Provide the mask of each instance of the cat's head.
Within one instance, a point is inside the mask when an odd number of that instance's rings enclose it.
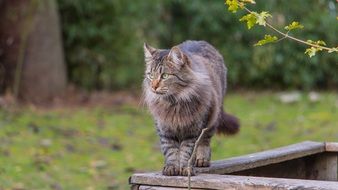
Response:
[[[150,46],[145,43],[144,46],[145,63],[146,65],[145,70],[144,89],[147,93],[151,93],[156,96],[178,95],[180,93],[189,86],[193,79],[194,78],[192,70],[190,68],[190,62],[188,57],[181,51],[179,47],[175,46],[169,50],[156,49]]]

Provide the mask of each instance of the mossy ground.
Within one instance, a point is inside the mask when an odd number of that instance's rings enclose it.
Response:
[[[50,109],[39,109],[27,106],[19,109],[6,109],[0,110],[0,189],[88,189],[128,189],[128,177],[135,172],[140,172],[162,170],[163,158],[159,148],[158,140],[151,117],[145,108],[126,104],[109,108],[97,107],[78,107]],[[338,141],[338,94],[333,92],[321,92],[321,100],[316,103],[311,103],[304,92],[300,101],[293,104],[283,104],[277,98],[276,93],[268,92],[258,93],[246,92],[227,95],[225,102],[227,111],[236,115],[240,118],[242,127],[240,133],[234,137],[215,136],[212,141],[212,159],[215,160],[263,150],[306,140],[323,141]]]

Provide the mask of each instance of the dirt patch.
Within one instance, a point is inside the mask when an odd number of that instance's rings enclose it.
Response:
[[[84,90],[78,89],[72,86],[69,86],[64,94],[58,97],[56,97],[48,101],[37,103],[25,102],[18,100],[14,98],[13,94],[9,93],[0,96],[0,108],[6,109],[17,108],[22,106],[26,106],[40,108],[45,109],[70,108],[88,108],[99,107],[108,108],[125,105],[137,106],[141,105],[141,90],[129,90],[110,92],[112,91],[98,91],[88,92]]]

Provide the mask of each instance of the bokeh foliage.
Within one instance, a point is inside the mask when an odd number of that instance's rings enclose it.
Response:
[[[188,39],[205,40],[214,45],[223,55],[229,68],[229,84],[236,87],[259,88],[298,88],[302,89],[319,88],[335,88],[338,84],[338,57],[334,54],[321,53],[311,59],[304,55],[304,46],[287,40],[275,44],[262,47],[254,47],[252,46],[268,32],[272,32],[256,26],[248,32],[246,26],[238,21],[241,15],[234,15],[227,11],[223,1],[188,0],[184,1],[180,0],[145,1],[119,0],[86,1],[76,0],[59,0],[60,13],[62,22],[64,42],[69,78],[72,82],[87,89],[111,89],[135,87],[140,87],[143,70],[143,51],[142,46],[145,41],[158,48],[167,48]],[[249,8],[256,11],[268,10],[273,16],[272,24],[280,28],[294,20],[301,22],[305,26],[304,30],[292,32],[292,34],[304,39],[321,39],[327,42],[330,47],[338,44],[337,36],[338,32],[337,21],[337,3],[333,0],[323,0],[315,1],[295,0],[291,2],[279,0],[262,1],[264,0],[257,0],[257,4]]]

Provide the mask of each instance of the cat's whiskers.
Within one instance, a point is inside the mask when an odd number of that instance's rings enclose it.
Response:
[[[167,88],[162,88],[154,90],[152,88],[152,92],[159,95],[163,95],[167,93],[169,89]]]

